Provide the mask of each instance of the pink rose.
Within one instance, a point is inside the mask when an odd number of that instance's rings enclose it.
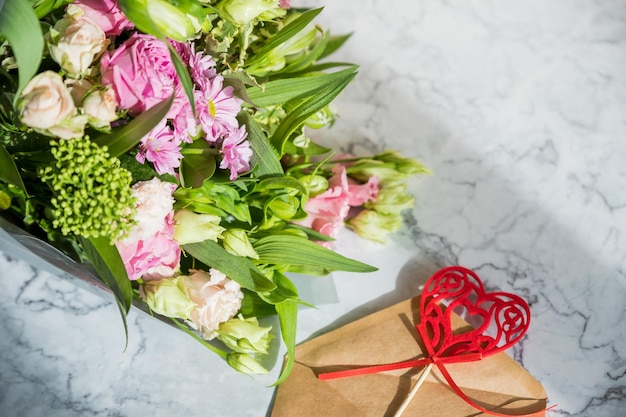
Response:
[[[98,26],[104,31],[106,35],[119,35],[122,31],[135,27],[126,17],[122,12],[116,0],[76,0],[73,4],[77,6],[83,10],[86,16],[95,21]]]
[[[135,116],[175,94],[175,100],[168,114],[168,119],[177,114],[186,99],[185,93],[180,83],[167,46],[164,42],[150,35],[135,33],[130,38],[114,51],[105,53],[101,59],[102,84],[111,85],[116,94],[118,106],[123,109],[128,109],[130,114]]]

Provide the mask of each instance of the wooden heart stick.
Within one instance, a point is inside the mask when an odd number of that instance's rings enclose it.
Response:
[[[408,406],[410,402],[413,398],[429,374],[433,366],[433,363],[429,363],[423,371],[416,383],[411,390],[407,395],[402,403],[396,412],[393,417],[400,417]]]

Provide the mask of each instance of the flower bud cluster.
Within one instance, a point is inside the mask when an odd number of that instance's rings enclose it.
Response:
[[[118,159],[110,156],[105,148],[91,142],[87,136],[69,141],[51,142],[51,150],[55,161],[50,165],[40,170],[41,179],[51,187],[55,195],[51,200],[54,227],[59,228],[64,235],[74,234],[88,238],[109,237],[112,241],[129,231],[134,213],[134,202],[130,186],[132,177],[130,172],[121,167]]]

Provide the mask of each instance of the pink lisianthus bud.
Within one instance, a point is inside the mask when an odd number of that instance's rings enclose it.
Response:
[[[82,9],[86,16],[93,20],[107,35],[119,35],[126,29],[135,27],[126,17],[122,12],[116,0],[76,0],[73,4]]]

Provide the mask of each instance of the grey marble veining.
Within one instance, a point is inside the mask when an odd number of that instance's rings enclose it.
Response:
[[[439,267],[457,263],[476,270],[488,288],[518,293],[530,302],[533,318],[527,337],[509,353],[543,384],[555,408],[548,416],[615,417],[626,415],[626,56],[626,1],[487,1],[344,0],[327,2],[319,21],[334,33],[355,32],[336,59],[360,63],[360,74],[335,103],[341,117],[332,129],[314,133],[323,143],[361,154],[392,148],[423,161],[435,174],[409,182],[417,207],[405,216],[405,228],[384,246],[360,240],[348,231],[340,236],[338,251],[374,264],[381,270],[367,275],[335,273],[332,278],[313,278],[334,287],[338,300],[300,312],[299,341],[419,293],[419,285]],[[216,357],[183,333],[134,310],[129,317],[129,344],[124,352],[124,336],[114,304],[86,291],[60,276],[31,267],[9,243],[1,242],[0,251],[0,413],[4,416],[265,416],[271,402],[278,365],[270,375],[254,379],[234,373]],[[308,0],[292,4],[317,7],[323,2]]]

